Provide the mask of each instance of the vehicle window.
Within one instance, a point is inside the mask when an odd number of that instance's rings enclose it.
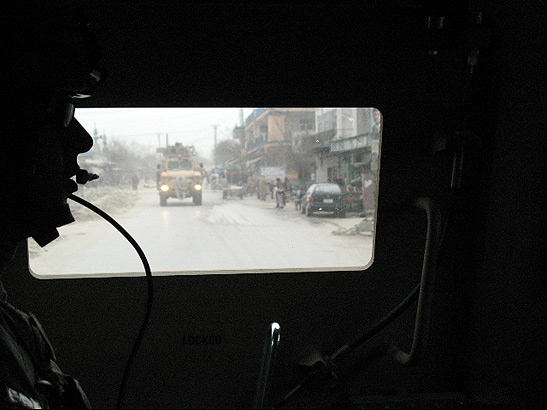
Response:
[[[324,193],[327,194],[341,194],[342,192],[339,186],[334,184],[330,185],[318,185],[315,191],[316,194]]]
[[[94,139],[91,151],[80,155],[78,161],[82,168],[99,175],[99,179],[80,186],[76,194],[107,212],[123,226],[141,246],[155,275],[340,271],[358,271],[366,269],[372,263],[382,119],[379,111],[373,108],[276,108],[94,108],[76,109],[76,118]],[[68,201],[76,222],[59,228],[60,237],[42,249],[32,240],[28,241],[31,271],[39,278],[144,275],[141,261],[132,246],[108,223],[79,204]],[[308,198],[315,187],[318,192],[344,192],[344,201]],[[278,196],[277,178],[284,182],[283,196]]]
[[[187,170],[192,169],[193,164],[192,163],[191,161],[181,161],[181,169],[185,169]]]

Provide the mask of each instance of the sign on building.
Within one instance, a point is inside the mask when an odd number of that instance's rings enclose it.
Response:
[[[260,176],[264,176],[267,181],[275,181],[277,178],[284,179],[286,175],[285,168],[283,167],[261,167],[260,170]]]

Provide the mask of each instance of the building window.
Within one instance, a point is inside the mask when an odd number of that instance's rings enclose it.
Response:
[[[354,157],[354,163],[360,163],[364,162],[364,159],[365,155],[364,150],[359,150],[355,152]]]

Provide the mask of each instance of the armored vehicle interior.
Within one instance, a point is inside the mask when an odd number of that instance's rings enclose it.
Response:
[[[79,102],[79,108],[170,107],[377,107],[383,116],[373,262],[366,270],[176,275],[152,275],[154,296],[150,317],[139,348],[133,350],[147,309],[149,279],[142,270],[138,275],[36,278],[28,268],[27,243],[19,245],[15,267],[29,274],[4,273],[3,279],[12,304],[36,314],[49,335],[63,370],[78,378],[95,408],[163,408],[336,407],[359,408],[536,408],[545,406],[546,335],[545,222],[545,125],[546,12],[544,2],[446,1],[392,1],[337,3],[230,3],[155,1],[71,1],[91,23],[102,49],[108,78],[89,99]],[[190,345],[182,339],[187,334],[218,336],[208,344]],[[134,351],[134,360],[126,375],[128,359]]]

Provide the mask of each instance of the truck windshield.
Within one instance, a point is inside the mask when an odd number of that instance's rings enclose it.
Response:
[[[189,170],[193,168],[192,162],[188,160],[185,160],[181,161],[180,169],[187,170]]]

